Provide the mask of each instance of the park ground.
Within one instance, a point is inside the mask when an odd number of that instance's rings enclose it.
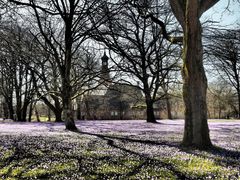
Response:
[[[77,126],[81,132],[78,133],[66,131],[63,123],[54,123],[50,122],[40,123],[32,123],[0,122],[0,179],[77,179],[84,179],[88,180],[95,179],[201,179],[240,179],[240,121],[234,120],[209,120],[211,138],[215,148],[205,151],[181,147],[180,144],[183,133],[183,120],[161,120],[156,124],[147,123],[140,120],[132,120],[130,121],[76,121]]]

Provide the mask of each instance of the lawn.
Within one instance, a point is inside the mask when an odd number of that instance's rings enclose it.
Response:
[[[240,121],[209,121],[211,137],[212,141],[216,147],[213,150],[203,151],[182,148],[180,144],[183,132],[183,120],[162,120],[157,124],[152,124],[137,120],[130,121],[77,121],[76,123],[81,132],[77,133],[66,131],[63,123],[54,123],[50,122],[40,123],[24,123],[0,122],[0,179],[85,179],[89,180],[94,179],[240,179]]]

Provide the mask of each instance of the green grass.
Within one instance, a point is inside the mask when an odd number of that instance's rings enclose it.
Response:
[[[210,159],[206,158],[204,158],[192,155],[186,155],[182,156],[177,156],[170,158],[165,158],[164,161],[173,165],[174,165],[177,170],[185,174],[190,177],[195,178],[213,177],[217,177],[219,179],[226,179],[229,177],[235,176],[239,173],[238,172],[237,170],[229,169],[217,164],[216,162]]]
[[[35,179],[42,178],[71,176],[73,174],[79,173],[80,177],[87,179],[102,179],[100,178],[115,179],[121,178],[124,179],[147,179],[151,178],[160,179],[178,179],[174,172],[167,166],[161,165],[161,162],[169,165],[185,175],[186,177],[193,178],[200,178],[213,177],[219,179],[227,179],[236,176],[238,172],[217,164],[212,160],[192,155],[177,156],[164,158],[154,158],[151,160],[145,160],[144,158],[134,157],[128,157],[122,156],[118,157],[106,155],[105,156],[101,155],[99,157],[97,153],[90,153],[87,151],[79,155],[82,159],[80,165],[77,159],[64,158],[64,154],[60,159],[61,153],[49,152],[47,156],[52,156],[57,155],[59,159],[54,161],[48,162],[49,158],[43,159],[46,154],[38,152],[41,150],[35,150],[39,158],[26,159],[26,158],[14,161],[0,168],[0,177],[4,179]],[[7,150],[1,158],[3,164],[5,159],[11,155],[14,149],[10,150]]]
[[[45,162],[40,164],[37,164],[35,159],[22,159],[24,160],[10,162],[10,164],[0,169],[0,177],[5,179],[6,178],[13,178],[22,179],[20,178],[26,179],[50,177],[57,174],[62,174],[76,171],[78,167],[77,166],[76,160],[71,160],[64,162],[57,162],[59,161],[49,163]]]
[[[208,119],[208,122],[225,122],[223,123],[230,122],[240,122],[240,119]]]
[[[48,116],[39,116],[40,122],[48,122],[49,120]],[[31,118],[32,123],[33,122],[36,122],[37,120],[36,116],[33,115]],[[54,122],[55,121],[55,117],[51,117],[51,122]]]
[[[145,156],[145,150],[151,150],[152,145],[136,144],[129,142],[122,142],[118,140],[114,140],[114,146],[108,145],[106,140],[87,135],[77,135],[73,133],[71,135],[45,136],[1,136],[0,143],[0,179],[62,179],[66,178],[75,180],[80,179],[94,180],[101,179],[158,179],[162,180],[169,179],[181,179],[182,177],[192,179],[239,179],[239,171],[240,161],[232,159],[234,162],[234,167],[229,166],[229,164],[224,161],[226,157],[216,156],[208,152],[204,152],[198,151],[198,154],[193,154],[194,150],[188,150],[188,152],[183,152],[177,148],[165,146],[154,146],[157,153]],[[1,145],[6,142],[7,145]]]
[[[30,178],[47,177],[56,174],[67,172],[74,171],[77,169],[77,166],[75,161],[70,161],[68,162],[54,162],[50,164],[46,164],[46,163],[40,165],[32,169],[30,169],[23,173],[21,177],[26,178]]]

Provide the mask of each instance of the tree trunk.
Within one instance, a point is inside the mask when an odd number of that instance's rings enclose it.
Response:
[[[48,106],[47,108],[48,114],[48,120],[50,123],[51,119],[51,110]]]
[[[171,106],[169,98],[169,97],[168,93],[166,99],[167,111],[168,119],[172,119]]]
[[[236,90],[239,92],[237,92],[238,96],[238,119],[240,119],[240,89]]]
[[[9,117],[9,113],[8,109],[7,104],[4,100],[2,104],[3,108],[3,111],[4,119],[8,119]]]
[[[30,105],[29,109],[28,122],[31,122],[32,116],[33,106],[33,102],[31,102]]]
[[[63,122],[62,119],[62,110],[57,109],[59,110],[55,110],[53,111],[55,118],[55,122]]]
[[[63,106],[62,117],[65,122],[66,129],[72,131],[77,131],[77,128],[75,124],[74,119],[71,101],[71,89],[69,77],[68,75],[67,77],[63,78],[63,88],[62,92]]]
[[[207,106],[206,99],[207,81],[203,65],[203,51],[201,35],[202,31],[201,26],[198,15],[198,1],[194,0],[188,0],[186,7],[185,22],[184,37],[183,66],[182,73],[184,82],[183,87],[183,95],[185,106],[185,120],[184,135],[182,144],[185,146],[194,146],[200,148],[209,148],[212,144],[209,135],[209,130],[207,120]]]
[[[62,122],[61,114],[62,112],[62,107],[60,103],[60,99],[54,95],[49,94],[52,99],[54,103],[53,105],[50,100],[39,92],[38,90],[38,86],[37,81],[35,77],[34,71],[31,71],[33,82],[34,85],[38,96],[46,105],[54,114],[55,116],[55,122]],[[57,77],[56,78],[56,74],[54,80],[54,87],[57,82],[55,82]],[[54,91],[57,91],[57,88],[54,88]]]
[[[23,106],[21,110],[21,121],[26,122],[27,120],[27,110],[29,103],[30,102],[24,102]]]
[[[219,119],[221,119],[221,114],[222,110],[221,105],[219,105],[218,118]]]
[[[11,103],[9,104],[8,105],[9,113],[10,119],[13,119],[14,121],[14,113],[13,104]]]
[[[210,119],[212,119],[212,115],[208,107],[207,110],[207,115],[209,116],[206,116]]]
[[[35,108],[35,113],[37,121],[38,122],[40,122],[40,118],[36,105]]]
[[[16,87],[16,111],[17,121],[22,121],[22,117],[21,110],[22,103],[21,98],[19,94],[19,89],[18,91]]]
[[[76,131],[78,130],[75,124],[74,119],[74,115],[71,102],[72,88],[70,82],[70,80],[71,74],[70,74],[72,62],[72,57],[73,51],[72,53],[73,39],[73,32],[72,32],[74,12],[74,1],[69,1],[70,10],[70,14],[66,17],[65,18],[65,53],[64,66],[60,66],[61,77],[62,81],[62,96],[63,106],[62,117],[65,122],[66,129],[72,131]]]
[[[14,119],[14,113],[13,102],[13,98],[11,94],[10,96],[6,97],[4,97],[5,101],[7,104],[8,114],[8,118],[12,119],[13,121]]]
[[[80,102],[77,102],[77,118],[78,120],[82,119],[81,110],[81,106]]]
[[[66,97],[63,101],[63,106],[62,117],[65,122],[66,129],[72,131],[77,131],[77,128],[74,121],[73,112],[71,107],[71,103]]]
[[[154,113],[153,102],[150,98],[149,96],[151,95],[146,95],[146,100],[145,98],[147,109],[146,111],[147,115],[147,122],[150,123],[156,123],[156,119]]]
[[[90,98],[88,96],[84,96],[87,98],[83,101],[85,102],[86,116],[87,119],[91,119],[91,115],[90,111],[89,102],[88,98]]]

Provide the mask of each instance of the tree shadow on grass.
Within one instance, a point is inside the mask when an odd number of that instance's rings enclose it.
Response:
[[[133,142],[146,144],[153,145],[165,145],[171,147],[175,147],[180,148],[179,143],[174,142],[164,141],[159,142],[159,141],[146,140],[136,139],[124,137],[108,135],[106,135],[94,133],[85,132],[79,131],[80,132],[75,132],[77,133],[89,135],[95,136],[100,138],[104,140],[107,140],[112,141],[111,139],[119,140],[125,142],[130,142],[135,143]]]
[[[207,150],[197,151],[193,148],[191,149],[183,148],[182,150],[186,152],[187,153],[201,157],[213,160],[216,164],[223,165],[226,167],[233,167],[238,169],[239,171],[240,169],[240,151],[232,150],[216,146],[213,146],[213,147]],[[203,153],[204,152],[206,153]]]
[[[103,140],[107,141],[107,144],[115,148],[123,151],[124,152],[131,154],[136,155],[143,158],[148,162],[152,162],[154,161],[161,166],[166,168],[171,171],[176,175],[178,179],[187,179],[186,175],[183,173],[177,170],[172,164],[164,162],[160,160],[157,160],[146,155],[144,155],[126,148],[124,147],[119,146],[113,141],[115,140],[119,140],[123,142],[137,143],[141,143],[145,145],[156,145],[172,147],[177,148],[181,151],[186,153],[195,155],[199,157],[211,159],[217,164],[221,164],[227,167],[230,166],[240,169],[240,151],[231,150],[220,147],[214,146],[211,148],[207,150],[202,150],[200,151],[193,147],[187,147],[189,148],[183,147],[181,146],[180,142],[158,141],[147,140],[135,139],[124,137],[115,136],[98,134],[85,132],[79,132],[77,133],[95,136],[100,138]],[[136,167],[133,171],[129,172],[129,175],[137,174],[141,169],[142,168],[144,163],[143,164]],[[204,153],[202,152],[207,152],[208,154]]]
[[[164,145],[172,147],[178,147],[180,146],[175,143],[170,143],[166,141],[162,142],[161,142],[146,140],[133,139],[124,137],[119,137],[106,135],[90,133],[86,132],[78,132],[76,133],[84,134],[88,135],[95,136],[107,142],[108,145],[112,147],[120,150],[131,155],[134,155],[138,157],[144,161],[126,174],[123,176],[126,178],[130,177],[139,173],[144,166],[146,165],[148,166],[152,164],[156,164],[160,167],[165,168],[169,170],[174,173],[174,174],[177,178],[178,179],[187,179],[189,178],[185,176],[185,174],[175,168],[171,163],[167,163],[158,159],[151,158],[151,157],[145,154],[141,154],[132,150],[128,149],[124,147],[119,146],[113,141],[115,140],[119,140],[125,142],[130,142],[134,143],[134,142],[152,145]]]

